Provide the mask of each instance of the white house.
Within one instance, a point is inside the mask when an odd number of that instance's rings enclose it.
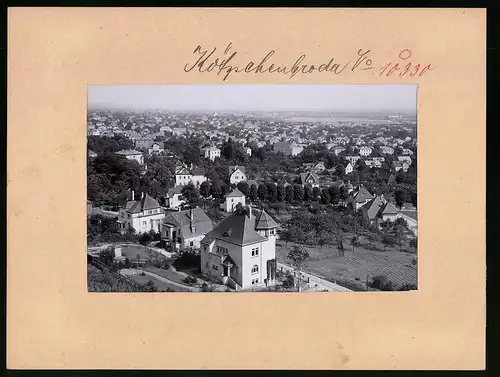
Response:
[[[352,173],[354,168],[353,169],[353,165],[350,161],[345,167],[345,174],[347,175]]]
[[[249,147],[247,147],[245,151],[248,156],[252,156],[252,149]]]
[[[349,155],[351,156],[347,156],[344,158],[348,161],[354,166],[359,159],[360,161],[360,156],[354,155]]]
[[[213,223],[203,210],[196,208],[182,211],[172,212],[166,215],[161,225],[161,239],[164,247],[176,251],[181,251],[187,248],[200,248],[200,242],[205,236],[209,232],[213,229]]]
[[[278,224],[264,211],[254,215],[250,206],[244,210],[237,211],[224,220],[201,241],[201,270],[203,275],[208,276],[235,289],[243,289],[256,286],[270,286],[275,284],[276,262],[276,231]]]
[[[88,151],[88,156],[89,158],[93,158],[97,157],[97,153],[93,152],[95,151],[89,150]]]
[[[237,188],[236,187],[233,191],[225,195],[225,203],[221,204],[221,206],[225,212],[234,212],[235,208],[239,204],[244,207],[245,205],[245,195]]]
[[[362,156],[366,157],[372,154],[372,148],[367,146],[362,146],[359,150],[359,154]]]
[[[200,156],[210,159],[212,161],[216,159],[214,158],[220,158],[221,154],[221,150],[219,148],[213,147],[208,147],[200,150]]]
[[[386,146],[382,146],[380,149],[381,153],[386,154],[392,155],[394,153],[394,149],[390,147]]]
[[[145,164],[144,163],[144,158],[142,152],[135,150],[122,150],[115,153],[122,156],[130,160],[136,161],[141,165]]]
[[[300,173],[299,178],[300,184],[304,186],[305,185],[307,184],[314,188],[315,187],[319,187],[320,179],[318,175],[316,173],[312,172],[309,172],[305,173]]]
[[[242,181],[246,181],[247,179],[245,172],[245,167],[243,166],[229,166],[229,178],[230,184],[236,184]]]
[[[166,204],[167,208],[172,209],[177,209],[181,207],[185,202],[182,198],[181,200],[183,186],[179,185],[169,189],[165,197],[166,201]]]
[[[409,167],[412,163],[412,161],[411,157],[407,156],[398,156],[398,161],[402,162],[400,163],[406,163]]]
[[[136,233],[145,233],[153,230],[159,233],[160,229],[160,225],[161,221],[165,216],[164,212],[157,200],[146,194],[142,193],[140,200],[134,200],[134,191],[132,191],[132,200],[127,202],[125,206],[119,209],[118,222],[122,231],[132,228],[135,229]]]
[[[182,185],[183,186],[189,184],[191,181],[195,186],[199,186],[202,183],[208,179],[205,176],[205,169],[195,167],[191,169],[182,166],[176,169],[175,178],[176,186]]]

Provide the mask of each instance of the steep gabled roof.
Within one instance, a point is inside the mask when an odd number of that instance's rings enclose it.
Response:
[[[191,174],[194,175],[203,175],[205,174],[205,170],[203,168],[195,167],[192,169],[191,170]]]
[[[383,208],[381,210],[381,214],[388,215],[394,215],[398,213],[399,212],[395,206],[391,203],[387,202]]]
[[[245,195],[237,188],[234,189],[234,190],[224,196],[227,198],[230,197],[244,197]]]
[[[161,208],[161,207],[157,200],[153,198],[146,193],[140,200],[130,201],[127,202],[126,207],[126,211],[132,213],[139,213],[145,211],[145,210],[149,210]]]
[[[229,175],[232,175],[233,172],[237,170],[239,170],[243,173],[245,174],[246,173],[245,170],[245,166],[241,166],[235,165],[237,166],[229,166]]]
[[[116,153],[116,154],[123,155],[142,155],[142,152],[135,150],[121,150],[117,152]]]
[[[209,232],[213,229],[213,225],[210,219],[202,209],[196,208],[194,209],[175,212],[170,213],[164,218],[163,223],[166,224],[179,227],[182,235],[185,239],[200,236]]]
[[[352,192],[352,195],[356,202],[361,203],[373,198],[373,195],[369,193],[369,191],[364,186],[360,186]]]
[[[374,220],[379,214],[379,213],[384,206],[384,202],[382,200],[379,196],[376,196],[368,202],[361,207],[366,210],[367,215],[370,220]]]
[[[244,213],[235,212],[229,217],[222,221],[219,225],[206,235],[206,237],[200,242],[207,244],[211,243],[216,239],[226,241],[240,245],[246,245],[264,241],[267,239],[260,235],[255,229],[255,216],[250,217]]]
[[[264,210],[262,210],[260,214],[257,218],[256,225],[255,224],[256,229],[269,229],[277,227],[278,225],[270,215]]]
[[[173,187],[169,189],[167,193],[167,197],[171,198],[172,197],[177,194],[181,194],[183,186],[182,185],[178,185],[178,186]]]

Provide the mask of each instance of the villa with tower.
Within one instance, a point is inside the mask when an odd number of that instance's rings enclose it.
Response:
[[[278,225],[265,210],[258,211],[250,207],[245,207],[234,212],[211,231],[201,240],[201,271],[203,275],[211,278],[234,289],[244,289],[259,286],[271,286],[275,284],[276,266],[276,231]]]

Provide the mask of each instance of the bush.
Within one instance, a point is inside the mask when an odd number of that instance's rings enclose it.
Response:
[[[186,276],[183,280],[183,282],[189,285],[192,285],[196,283],[197,281],[197,279],[191,276]]]
[[[370,287],[384,291],[393,291],[395,290],[394,285],[386,276],[380,275],[381,276],[376,276],[372,278],[372,280],[369,284]]]
[[[213,292],[214,290],[214,288],[210,286],[205,282],[202,286],[201,289],[202,292]]]
[[[147,233],[143,233],[139,239],[139,243],[142,245],[146,245],[153,241],[151,234]]]
[[[416,284],[408,284],[408,283],[403,285],[397,290],[402,291],[407,291],[416,290],[418,289]]]
[[[285,275],[285,277],[283,281],[283,286],[286,288],[290,288],[294,287],[294,279],[293,275],[289,272]]]

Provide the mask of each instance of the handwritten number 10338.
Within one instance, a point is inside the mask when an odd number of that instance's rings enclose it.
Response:
[[[431,64],[426,65],[418,63],[413,65],[411,61],[409,60],[412,55],[411,51],[408,49],[403,49],[399,54],[399,62],[390,62],[385,65],[380,69],[379,73],[379,77],[385,75],[387,78],[395,73],[401,77],[407,75],[411,77],[418,75],[420,77],[429,71],[434,70]]]

